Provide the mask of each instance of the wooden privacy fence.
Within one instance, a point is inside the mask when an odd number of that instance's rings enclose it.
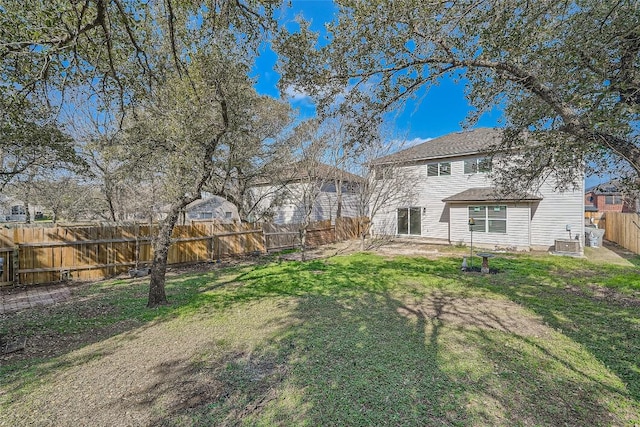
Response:
[[[2,271],[0,275],[0,285],[49,283],[64,280],[88,280],[104,278],[124,273],[133,268],[150,265],[152,258],[152,237],[157,231],[157,226],[139,225],[120,225],[116,226],[78,226],[0,229],[0,258],[2,262]],[[172,243],[168,256],[168,265],[204,262],[231,256],[265,252],[299,245],[299,225],[280,226],[253,224],[224,224],[199,222],[189,225],[175,226],[172,236]],[[358,233],[358,225],[363,221],[353,218],[339,218],[333,226],[330,221],[315,222],[307,228],[307,246],[313,246],[347,239]]]
[[[610,241],[614,242],[635,253],[640,255],[640,215],[635,213],[621,213],[607,212],[605,216],[606,220],[605,225],[605,231],[604,238]]]

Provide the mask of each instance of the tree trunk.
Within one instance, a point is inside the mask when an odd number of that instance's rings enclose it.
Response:
[[[306,226],[304,226],[299,230],[300,235],[301,249],[301,259],[302,261],[306,261],[306,235],[307,229],[306,231]]]
[[[108,206],[109,210],[109,213],[111,221],[116,222],[117,220],[114,206],[112,197],[108,196],[107,199]]]
[[[343,203],[342,190],[342,180],[336,180],[335,186],[336,184],[337,203],[336,214],[336,218],[341,218],[342,216],[342,207]]]
[[[367,234],[369,234],[370,227],[371,227],[370,223],[366,223],[361,218],[359,226],[360,230],[361,246],[361,250],[364,251],[366,250],[366,242],[365,244]]]
[[[24,202],[24,206],[26,217],[25,216],[25,221],[28,225],[29,224],[31,223],[31,219],[29,207],[29,203],[28,202]]]
[[[168,253],[171,243],[171,237],[174,226],[178,219],[182,207],[179,205],[173,205],[169,214],[164,220],[160,222],[160,228],[157,235],[153,241],[153,258],[151,267],[149,293],[147,307],[152,308],[168,304],[165,291],[165,276],[167,264]]]

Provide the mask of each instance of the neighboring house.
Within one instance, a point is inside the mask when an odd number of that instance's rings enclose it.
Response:
[[[216,220],[222,222],[226,222],[230,223],[236,221],[240,221],[237,207],[232,203],[221,197],[212,195],[206,198],[192,202],[185,208],[186,218],[188,220]]]
[[[596,185],[585,190],[585,211],[590,212],[635,212],[635,205],[634,201],[627,197],[620,191],[618,182],[614,180],[605,183]]]
[[[411,193],[411,197],[387,207],[372,219],[374,233],[391,235],[414,236],[438,240],[444,243],[470,243],[469,219],[475,220],[473,236],[474,245],[496,248],[532,249],[550,249],[556,239],[584,238],[584,210],[583,187],[577,191],[555,192],[553,183],[545,183],[529,194],[499,196],[492,183],[488,173],[491,169],[490,159],[485,156],[488,147],[499,141],[501,134],[499,130],[482,128],[469,131],[450,134],[375,160],[372,167],[399,174]],[[384,179],[385,173],[380,173],[377,177]]]
[[[22,222],[26,221],[26,210],[23,201],[17,199],[10,196],[0,195],[0,222]],[[30,219],[33,221],[42,217],[42,212],[43,208],[39,206],[33,206],[29,206]]]
[[[252,196],[257,205],[256,219],[269,221],[278,224],[295,224],[304,222],[307,208],[311,208],[310,221],[333,220],[338,216],[338,210],[342,217],[357,217],[357,205],[356,186],[362,182],[362,178],[332,166],[315,162],[310,164],[301,162],[292,165],[288,174],[278,179],[264,180],[254,183],[251,189]]]

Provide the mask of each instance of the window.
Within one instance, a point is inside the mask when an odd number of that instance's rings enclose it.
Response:
[[[427,176],[446,176],[451,175],[451,162],[440,162],[438,163],[431,163],[427,164]]]
[[[391,166],[381,166],[375,168],[375,179],[378,180],[389,179],[393,178],[393,170]]]
[[[397,233],[400,235],[421,235],[421,208],[417,207],[413,207],[409,208],[399,208],[397,211],[397,224],[398,228]]]
[[[507,232],[507,206],[469,206],[469,219],[473,218],[475,223],[473,227],[473,232],[505,233]]]
[[[616,204],[623,204],[622,197],[618,195],[608,195],[606,196],[605,197],[605,204],[611,205]]]
[[[486,173],[491,171],[491,158],[476,158],[474,159],[468,159],[464,161],[464,174]]]
[[[225,214],[225,219],[231,219],[232,217],[232,212],[226,211]]]
[[[11,215],[26,215],[26,212],[24,206],[20,205],[15,205],[11,207]]]

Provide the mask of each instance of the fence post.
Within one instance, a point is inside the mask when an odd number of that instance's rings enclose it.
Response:
[[[12,256],[13,274],[13,285],[15,286],[20,284],[19,277],[19,245],[15,244]]]
[[[207,241],[207,251],[208,251],[207,255],[208,259],[210,262],[214,260],[214,243],[215,235],[211,235]]]
[[[264,252],[265,254],[268,253],[267,244],[267,239],[264,231],[264,227],[262,226],[261,225],[260,229],[262,236],[262,240]]]

